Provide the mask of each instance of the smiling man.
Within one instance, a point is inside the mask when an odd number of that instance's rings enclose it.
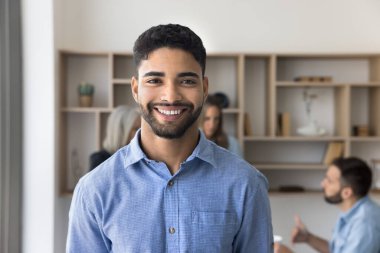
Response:
[[[134,57],[137,73],[132,79],[132,93],[141,110],[142,118],[141,127],[130,144],[121,149],[101,165],[81,179],[75,190],[69,216],[69,227],[67,243],[67,252],[95,253],[100,252],[155,252],[184,252],[211,253],[250,252],[267,253],[272,251],[273,238],[269,202],[267,192],[267,182],[264,176],[243,160],[224,149],[207,140],[198,128],[198,119],[208,92],[208,80],[205,74],[206,51],[200,38],[187,27],[171,24],[152,27],[143,33],[137,40],[134,47]]]

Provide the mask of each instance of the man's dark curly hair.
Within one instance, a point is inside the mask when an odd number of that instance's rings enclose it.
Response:
[[[192,30],[187,27],[176,24],[168,24],[166,25],[160,25],[152,27],[141,34],[135,42],[133,50],[135,67],[138,68],[142,60],[146,60],[151,52],[155,50],[160,48],[165,47],[176,49],[181,49],[185,51],[190,53],[200,65],[202,69],[202,74],[204,77],[205,71],[206,51],[203,45],[202,41],[199,36],[195,34]]]
[[[335,166],[340,170],[341,174],[341,183],[345,186],[349,186],[352,188],[355,195],[360,198],[366,196],[370,189],[372,181],[372,172],[370,168],[367,163],[360,159],[355,157],[351,157],[345,158],[340,157],[333,160],[331,164]]]

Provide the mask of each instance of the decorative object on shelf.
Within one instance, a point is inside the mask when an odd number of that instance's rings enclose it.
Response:
[[[366,137],[370,136],[369,135],[369,130],[368,125],[355,125],[357,126],[353,126],[353,136]]]
[[[223,109],[224,108],[228,108],[229,104],[229,99],[227,95],[225,93],[221,92],[217,92],[212,95],[219,101],[219,102]]]
[[[78,153],[76,148],[74,148],[71,152],[71,169],[73,176],[74,182],[74,186],[76,185],[82,175],[82,169],[79,163],[79,158]]]
[[[95,89],[94,85],[90,83],[87,83],[83,81],[78,85],[79,101],[79,103],[81,107],[91,107],[92,105],[93,100],[93,96]]]
[[[332,81],[332,77],[330,76],[299,76],[294,78],[294,81],[299,82],[316,82],[331,83]]]
[[[325,134],[326,134],[326,129],[319,126],[317,121],[316,120],[312,118],[311,111],[312,103],[317,97],[317,95],[315,94],[310,93],[309,87],[305,87],[303,94],[303,98],[305,106],[305,110],[307,115],[307,119],[308,123],[304,126],[298,128],[297,131],[298,134],[306,136],[321,136]]]
[[[341,142],[330,142],[328,145],[327,149],[325,154],[323,163],[328,166],[329,165],[330,165],[332,161],[336,158],[341,157],[343,154],[343,143]]]
[[[376,189],[380,189],[380,159],[372,159],[373,171],[373,176],[374,180],[373,181],[373,185]]]

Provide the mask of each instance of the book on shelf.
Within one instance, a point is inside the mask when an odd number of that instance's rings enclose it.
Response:
[[[249,114],[247,113],[245,113],[244,116],[244,135],[247,136],[253,136],[253,132],[251,123]]]
[[[326,165],[330,165],[332,161],[336,158],[341,157],[343,154],[343,143],[341,142],[330,142],[328,145],[327,149],[325,154],[323,163]]]
[[[278,116],[278,120],[277,135],[282,136],[290,136],[291,128],[290,112],[285,112],[283,113],[279,113]]]
[[[369,135],[369,130],[368,125],[357,125],[353,126],[353,136],[366,137],[370,136]]]

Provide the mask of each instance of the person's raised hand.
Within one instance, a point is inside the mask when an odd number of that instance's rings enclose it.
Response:
[[[309,238],[310,234],[298,215],[295,215],[295,227],[294,227],[292,232],[291,239],[292,243],[305,242],[307,242]]]

